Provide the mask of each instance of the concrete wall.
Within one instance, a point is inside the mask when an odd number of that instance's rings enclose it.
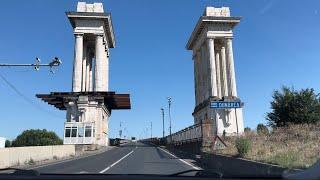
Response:
[[[45,160],[52,159],[55,157],[60,158],[70,156],[74,156],[75,154],[75,145],[56,145],[54,146],[38,146],[18,147],[6,148],[0,149],[0,168],[4,168],[14,166],[28,164],[31,158],[34,161],[41,161]]]
[[[168,147],[166,148],[179,157],[185,159],[191,159],[195,160],[194,164],[198,165],[198,166],[210,171],[221,173],[225,177],[235,177],[233,178],[240,177],[251,177],[256,175],[258,178],[262,178],[266,176],[275,176],[273,177],[281,176],[286,169],[279,166],[274,165],[260,162],[252,161],[244,159],[214,154],[205,153],[201,153],[200,158],[196,158],[196,154],[192,152],[189,148],[185,146],[179,149],[175,147]],[[292,172],[296,172],[293,169]]]
[[[230,176],[231,178],[232,176],[239,177],[248,177],[256,175],[257,177],[272,176],[276,177],[281,175],[285,169],[279,166],[253,161],[237,158],[220,155],[210,154],[203,154],[201,160],[201,166],[207,169],[210,169],[221,173],[226,177]]]

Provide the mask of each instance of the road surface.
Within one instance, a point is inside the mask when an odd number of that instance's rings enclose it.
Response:
[[[61,162],[54,164],[41,166],[36,168],[32,168],[42,173],[96,173],[119,174],[171,174],[187,170],[197,169],[197,167],[190,163],[184,160],[178,158],[173,155],[169,152],[165,150],[158,147],[143,143],[139,142],[135,142],[120,146],[105,152],[98,154],[69,161]]]

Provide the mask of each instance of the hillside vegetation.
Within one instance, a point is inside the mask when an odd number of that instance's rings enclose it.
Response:
[[[249,150],[243,157],[247,159],[275,164],[288,168],[306,168],[314,164],[318,160],[320,159],[320,123],[311,124],[294,124],[284,127],[279,127],[275,128],[269,133],[258,133],[255,131],[246,131],[242,138],[247,138],[251,143]],[[237,149],[235,145],[238,137],[226,137],[225,141],[228,147],[223,150],[219,150],[217,153],[228,155],[237,156],[239,155]]]

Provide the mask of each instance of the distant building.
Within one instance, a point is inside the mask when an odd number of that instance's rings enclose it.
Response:
[[[0,148],[5,148],[5,144],[6,138],[2,137],[0,137]]]

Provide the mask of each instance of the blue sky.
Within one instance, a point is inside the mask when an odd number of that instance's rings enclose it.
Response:
[[[279,88],[283,85],[293,86],[298,89],[312,87],[319,93],[320,83],[319,69],[320,65],[320,22],[320,2],[316,0],[302,1],[281,0],[255,1],[250,0],[236,1],[188,1],[184,0],[176,1],[169,0],[153,1],[145,0],[133,1],[105,0],[104,5],[105,11],[111,12],[116,38],[116,48],[111,50],[110,73],[110,89],[120,93],[131,93],[132,110],[125,110],[113,111],[110,120],[111,138],[118,135],[120,120],[126,129],[124,133],[128,136],[145,136],[150,133],[145,130],[153,121],[153,135],[162,135],[161,107],[166,108],[166,132],[168,132],[167,102],[166,97],[170,95],[173,99],[172,111],[173,131],[186,127],[193,123],[192,113],[194,106],[194,100],[193,63],[191,59],[191,52],[185,49],[185,45],[198,19],[206,6],[230,6],[232,16],[242,16],[242,21],[234,30],[234,39],[233,44],[238,91],[239,95],[245,103],[244,112],[244,124],[254,129],[258,123],[266,123],[265,116],[269,110],[272,91]],[[44,128],[55,131],[58,135],[62,137],[65,118],[65,111],[59,111],[35,98],[35,93],[48,93],[54,91],[70,91],[72,70],[74,40],[71,27],[65,15],[64,11],[72,11],[76,9],[76,1],[19,1],[2,1],[0,8],[0,63],[33,63],[36,56],[40,57],[43,63],[50,61],[55,55],[63,60],[63,64],[53,75],[44,67],[37,72],[30,68],[1,68],[0,73],[21,92],[32,101],[32,105],[27,102],[0,79],[0,136],[12,139],[24,130],[32,128]]]

